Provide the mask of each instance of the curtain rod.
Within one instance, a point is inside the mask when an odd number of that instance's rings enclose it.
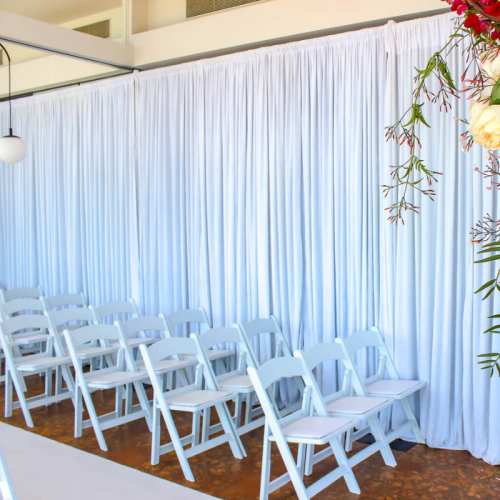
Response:
[[[109,75],[81,81],[74,83],[59,85],[12,96],[11,100],[27,97],[41,93],[78,85],[107,79],[125,75],[137,71],[142,71],[178,65],[200,60],[212,58],[260,48],[322,37],[386,25],[389,21],[402,22],[414,20],[449,13],[449,8],[435,10],[387,18],[320,30],[316,31],[297,34],[228,48],[224,49],[201,53],[158,63],[154,63],[123,71],[117,74]],[[0,98],[0,102],[8,101],[8,97]]]

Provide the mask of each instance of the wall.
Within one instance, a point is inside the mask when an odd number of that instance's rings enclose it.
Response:
[[[360,0],[356,3],[333,0],[264,0],[260,2],[187,20],[185,19],[186,0],[124,0],[133,16],[128,23],[131,33],[127,42],[135,48],[135,66],[144,69],[181,62],[187,59],[194,59],[205,53],[217,53],[268,44],[277,39],[281,43],[288,37],[298,37],[323,30],[330,30],[363,23],[372,23],[384,19],[442,10],[446,5],[439,0],[405,0],[386,0],[382,3],[371,0]],[[116,72],[109,67],[59,56],[46,56],[43,52],[36,53],[20,48],[14,48],[12,75],[13,94],[21,94],[36,90],[60,86],[79,81],[108,76]],[[124,20],[121,7],[108,12],[112,22],[112,38],[118,41],[124,41]],[[65,24],[69,29],[105,18],[104,13],[77,20]],[[7,95],[7,68],[0,69],[0,97]],[[148,27],[148,31],[138,32]]]
[[[375,2],[371,0],[359,0],[355,3],[326,0],[266,0],[261,2],[203,16],[133,35],[130,42],[136,49],[136,66],[157,66],[168,61],[203,53],[290,36],[393,17],[443,9],[447,6],[440,0],[403,1],[397,0],[386,0],[382,2]],[[185,0],[149,0],[150,30],[162,23],[170,23],[167,9],[172,9],[172,18],[182,19],[179,1],[185,6]]]

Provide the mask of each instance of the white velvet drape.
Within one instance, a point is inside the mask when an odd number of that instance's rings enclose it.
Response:
[[[422,216],[406,216],[406,226],[390,227],[380,186],[388,181],[389,166],[403,153],[384,141],[383,127],[391,123],[411,97],[414,66],[421,66],[451,31],[451,16],[432,18],[264,49],[152,71],[15,102],[16,129],[28,142],[29,157],[20,165],[0,169],[0,281],[7,287],[41,284],[49,294],[83,289],[94,303],[133,296],[147,315],[204,305],[216,327],[276,314],[293,349],[303,348],[377,324],[385,336],[403,378],[421,378],[430,384],[416,403],[424,435],[431,446],[466,449],[492,463],[500,462],[500,433],[495,432],[499,382],[478,369],[474,355],[494,349],[491,337],[481,336],[492,308],[471,293],[489,276],[487,267],[472,266],[475,248],[468,244],[470,226],[487,212],[496,214],[496,201],[472,167],[483,160],[480,148],[464,156],[457,142],[460,126],[449,116],[432,111],[432,130],[422,132],[426,160],[444,173],[435,204],[422,200]],[[318,374],[326,392],[334,390],[341,374],[328,365]],[[458,51],[451,62],[454,76],[458,81],[464,62]],[[360,361],[365,374],[373,370],[376,361],[372,354]],[[466,116],[466,102],[455,104],[453,114]],[[293,386],[282,386],[285,401],[295,396]],[[0,106],[0,125],[6,130],[6,105]],[[385,423],[399,423],[401,416],[396,410]],[[259,345],[262,356],[269,356],[269,345]]]

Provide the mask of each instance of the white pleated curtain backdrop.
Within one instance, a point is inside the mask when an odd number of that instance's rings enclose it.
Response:
[[[83,291],[91,304],[138,296],[137,190],[134,163],[134,85],[133,76],[108,81],[35,96],[13,102],[14,131],[27,142],[28,156],[22,163],[13,165],[1,164],[0,209],[2,224],[0,231],[1,258],[0,281],[7,287],[41,285],[48,296],[62,293]],[[7,128],[7,106],[3,105],[0,117],[2,130]]]
[[[439,105],[425,105],[425,115],[432,128],[421,127],[420,132],[423,147],[421,156],[428,167],[444,174],[433,187],[436,192],[435,203],[415,193],[410,193],[410,201],[421,207],[419,216],[406,215],[404,226],[394,227],[387,223],[387,213],[383,211],[380,223],[381,235],[381,304],[380,325],[402,378],[419,378],[426,381],[428,386],[414,403],[419,406],[421,427],[429,445],[435,447],[466,449],[492,463],[500,462],[500,435],[496,416],[500,410],[499,392],[500,380],[496,376],[490,380],[487,372],[479,370],[477,355],[486,352],[499,352],[500,344],[498,337],[481,333],[493,323],[486,316],[500,312],[500,303],[495,296],[484,302],[472,293],[493,276],[495,265],[473,264],[478,248],[469,243],[471,228],[488,213],[500,219],[497,195],[473,168],[486,166],[487,158],[486,151],[478,145],[465,155],[458,140],[467,127],[453,118],[467,118],[469,102],[464,95],[460,101],[452,99],[452,112],[439,112]],[[394,123],[411,102],[411,91],[416,67],[423,68],[431,56],[445,44],[455,25],[452,14],[386,26],[387,68],[387,82],[385,99],[386,125]],[[408,158],[408,150],[390,142],[385,149],[385,156],[380,166],[381,184],[390,184],[388,165],[397,165]],[[461,45],[449,58],[450,69],[457,86],[466,67]],[[397,425],[405,417],[396,410],[392,419]],[[380,198],[384,208],[390,205],[391,200]]]
[[[425,436],[431,446],[468,450],[491,463],[500,463],[500,435],[496,430],[499,382],[478,369],[475,355],[500,348],[480,332],[489,326],[487,316],[498,311],[472,293],[494,272],[486,266],[473,266],[475,247],[468,245],[470,227],[488,212],[500,218],[495,196],[472,168],[486,159],[480,148],[464,156],[457,141],[462,128],[452,116],[466,116],[467,102],[456,103],[449,115],[430,110],[431,131],[422,131],[425,159],[430,167],[444,172],[435,203],[416,199],[422,207],[421,216],[406,215],[406,226],[390,226],[385,209],[391,201],[383,198],[380,184],[388,183],[389,167],[405,154],[384,140],[383,126],[391,124],[410,100],[415,66],[422,66],[452,31],[451,16],[436,17],[233,55],[134,75],[14,102],[15,128],[28,143],[28,158],[21,164],[0,169],[0,207],[1,283],[8,287],[41,284],[49,294],[83,289],[94,304],[133,296],[146,314],[168,313],[182,308],[204,306],[216,327],[276,314],[293,351],[379,324],[403,378],[420,378],[429,384],[415,403]],[[342,372],[330,364],[317,372],[325,394],[337,388]],[[373,372],[377,362],[373,352],[358,358],[363,376]],[[460,52],[454,51],[451,70],[457,82],[465,66]],[[297,396],[294,385],[282,384],[282,398],[287,402]],[[398,410],[383,416],[386,426],[402,422]],[[271,355],[270,344],[257,345],[263,359]],[[6,129],[7,107],[0,106],[1,129]]]
[[[378,191],[377,160],[382,142],[380,131],[383,125],[379,108],[372,105],[383,100],[385,65],[383,28],[261,50],[138,75],[138,127],[141,229],[140,234],[143,273],[144,301],[150,313],[204,304],[216,325],[227,325],[276,314],[294,351],[322,341],[332,341],[338,333],[352,331],[375,324],[378,299],[378,277],[374,272],[378,249],[374,249],[378,228]],[[329,368],[319,374],[328,392],[336,388],[336,374]],[[260,345],[263,360],[271,355],[270,345]],[[281,393],[285,401],[294,396]]]

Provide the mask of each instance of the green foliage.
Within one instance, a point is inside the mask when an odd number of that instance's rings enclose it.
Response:
[[[500,378],[500,353],[485,353],[477,356],[482,359],[478,363],[483,370],[490,370],[490,377],[492,377],[496,371]],[[492,253],[496,254],[483,259],[475,261],[475,263],[486,263],[500,260],[500,242],[493,242],[484,245],[482,250],[478,254]],[[487,291],[481,300],[484,300],[490,296],[495,290],[500,291],[500,268],[496,274],[495,278],[490,279],[474,292],[477,293]],[[500,324],[496,324],[485,330],[483,333],[488,334],[500,334]],[[500,314],[495,314],[487,318],[491,319],[500,319]]]

